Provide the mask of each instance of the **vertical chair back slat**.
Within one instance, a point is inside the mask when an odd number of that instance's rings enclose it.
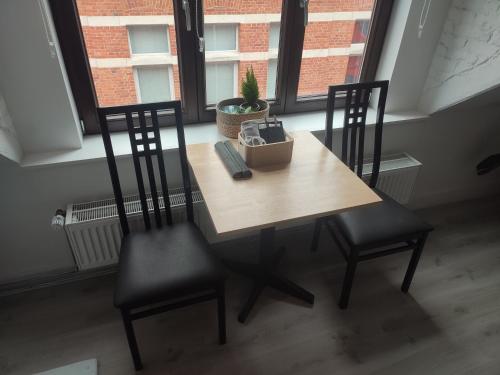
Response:
[[[345,129],[349,129],[349,122],[350,104],[352,100],[352,91],[348,91],[346,94],[345,105],[344,117],[343,128]],[[342,161],[346,162],[347,158],[347,152],[348,148],[347,146],[349,138],[349,133],[350,132],[346,131],[342,133],[342,152],[341,157]],[[332,91],[334,96],[333,101],[336,97],[337,91],[336,89]],[[333,112],[332,114],[332,120],[333,118]]]
[[[137,147],[138,143],[136,139],[136,134],[133,122],[132,116],[132,112],[127,112],[125,113],[128,132],[131,145],[134,167],[138,188],[141,206],[144,222],[146,229],[150,229],[151,227],[146,195],[142,175],[142,170]]]
[[[163,156],[163,152],[156,152],[157,159],[163,198],[166,217],[166,221],[168,225],[172,225],[171,203],[170,201],[167,181],[166,176]],[[156,150],[161,150],[161,139],[159,130],[158,119],[156,110],[151,110],[151,117],[153,125],[156,142]]]
[[[146,163],[149,184],[154,212],[155,220],[158,228],[160,228],[162,224],[157,191],[156,189],[156,185],[154,169],[151,156],[157,150],[151,150],[150,145],[150,141],[154,141],[156,147],[156,140],[149,138],[148,130],[146,126],[146,120],[144,111],[138,111],[139,119],[139,123],[141,131],[142,137],[142,143],[144,150],[144,155]]]
[[[358,111],[360,98],[359,91],[361,90],[353,90],[352,94],[353,98],[349,104],[349,127],[348,127],[350,135],[349,160],[349,165],[350,169],[354,171],[357,165],[356,161],[357,147],[356,148],[357,142],[358,118]],[[354,101],[354,103],[351,102]]]
[[[146,192],[141,165],[141,157],[145,159],[146,170],[148,175],[148,180],[156,226],[161,228],[162,222],[159,195],[157,187],[153,157],[156,155],[161,192],[163,198],[167,225],[172,225],[171,201],[170,201],[159,127],[158,111],[173,110],[175,117],[183,183],[186,200],[187,219],[194,222],[193,205],[190,178],[188,167],[184,131],[182,119],[181,105],[179,101],[167,102],[100,108],[98,110],[103,139],[121,226],[124,235],[129,234],[129,229],[124,202],[109,130],[108,116],[124,116],[126,120],[140,200],[142,212],[146,229],[151,229],[151,221],[149,213],[148,198]],[[147,116],[150,116],[152,125],[148,127]],[[138,126],[134,126],[134,116],[137,116]]]
[[[175,113],[177,128],[178,143],[180,158],[182,175],[184,188],[185,192],[186,202],[187,218],[189,222],[194,222],[194,216],[192,196],[190,178],[187,157],[185,142],[185,138],[183,129],[182,124],[182,120],[181,103],[176,101],[176,108]]]
[[[325,134],[325,146],[331,150],[333,147],[333,123],[335,104],[338,93],[345,93],[345,102],[344,117],[342,135],[342,142],[341,159],[352,171],[356,170],[357,176],[362,177],[364,160],[364,149],[366,121],[369,103],[374,89],[380,89],[378,101],[375,128],[373,163],[372,174],[368,185],[373,188],[376,186],[380,169],[382,138],[382,130],[388,87],[388,81],[378,81],[362,83],[330,86],[327,103],[327,110]]]
[[[104,126],[101,125],[102,136],[110,174],[116,204],[119,218],[122,230],[124,236],[128,235],[130,231],[126,215],[118,173],[109,130],[105,113],[99,112],[98,116],[101,124],[107,124]]]

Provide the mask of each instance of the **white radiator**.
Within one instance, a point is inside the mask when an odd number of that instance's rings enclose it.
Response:
[[[70,204],[67,207],[65,230],[79,270],[83,270],[115,264],[118,260],[122,236],[121,228],[114,198],[84,203]],[[144,229],[140,200],[138,195],[124,197],[125,210],[128,218],[130,230],[135,231]],[[169,194],[173,219],[174,223],[186,220],[185,199],[183,189],[171,189]],[[205,211],[198,208],[203,203],[200,191],[193,191],[194,214],[196,223],[204,232],[210,230],[204,228],[207,223],[206,218],[200,219],[200,212]],[[151,196],[147,193],[147,200],[150,213],[154,212]],[[163,198],[160,194],[159,199],[160,208],[164,215],[164,205]]]
[[[65,229],[79,270],[83,270],[115,264],[118,260],[122,234],[114,198],[84,203],[69,204],[67,209]],[[401,203],[408,203],[418,174],[422,164],[407,154],[400,154],[384,157],[382,161],[377,187]],[[200,192],[193,190],[194,218],[196,223],[207,239],[211,243],[227,239],[217,237],[207,211]],[[139,195],[124,197],[126,211],[131,231],[144,229]],[[186,220],[185,201],[183,189],[170,190],[170,198],[174,223]],[[363,179],[367,180],[371,173],[371,164],[364,164]],[[151,214],[153,210],[151,197],[147,195],[148,205]],[[163,197],[160,196],[160,209],[164,209]]]
[[[381,162],[379,175],[377,183],[377,188],[386,193],[401,204],[407,204],[410,200],[417,177],[422,165],[418,160],[405,153],[383,156]],[[372,167],[371,162],[363,165],[363,180],[368,182],[371,175]]]

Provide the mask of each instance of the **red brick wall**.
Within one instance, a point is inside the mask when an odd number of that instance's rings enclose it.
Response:
[[[123,58],[130,57],[127,27],[84,27],[83,31],[85,43],[89,57],[94,58]]]
[[[173,74],[175,97],[176,100],[180,100],[181,98],[181,87],[180,82],[179,67],[178,65],[174,65],[172,66]]]
[[[334,21],[332,22],[313,22],[309,23],[306,29],[304,40],[304,49],[323,49],[337,47],[350,47],[355,23],[354,21]]]
[[[349,56],[336,56],[334,57],[310,58],[303,59],[299,84],[299,95],[322,94],[326,92],[328,85],[344,82],[346,73],[355,73],[357,60],[352,58],[348,68]],[[76,0],[80,15],[87,16],[173,15],[173,0]],[[137,101],[132,68],[93,68],[92,70],[100,105],[112,105],[133,103]],[[84,37],[90,58],[123,58],[130,57],[127,29],[122,27],[83,27]],[[355,21],[335,21],[333,22],[310,22],[306,30],[304,45],[304,49],[348,48],[351,44],[355,25]],[[282,0],[203,0],[204,14],[249,14],[282,13]],[[265,23],[239,24],[238,43],[240,52],[266,52],[269,48],[269,24]],[[375,0],[312,0],[309,5],[309,12],[370,11]],[[238,91],[248,66],[252,65],[258,80],[262,98],[266,95],[268,61],[243,61],[238,63]],[[180,99],[181,95],[178,66],[173,64],[174,88],[176,98]],[[172,55],[177,56],[175,26],[169,25],[170,50]]]
[[[92,72],[98,98],[99,106],[109,106],[125,104],[132,104],[137,103],[137,99],[132,68],[92,68]]]
[[[239,24],[239,52],[261,52],[269,50],[269,24],[261,23],[259,24]]]
[[[374,0],[313,0],[309,2],[309,12],[321,12],[356,11],[361,11],[370,10],[373,8]]]
[[[333,57],[307,58],[302,59],[301,69],[298,92],[299,96],[318,94],[323,94],[327,93],[329,85],[336,84],[340,84],[344,83],[345,75],[349,58],[349,56],[331,56]]]
[[[280,13],[282,9],[282,0],[252,0],[248,1],[240,0],[203,0],[203,7],[206,14],[239,14]]]
[[[77,0],[77,5],[80,15],[91,16],[116,16],[139,15],[173,15],[173,0]]]

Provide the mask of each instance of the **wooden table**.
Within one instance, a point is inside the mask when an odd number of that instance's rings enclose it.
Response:
[[[270,166],[252,170],[252,179],[236,181],[230,176],[215,150],[213,144],[195,144],[187,146],[188,159],[218,235],[249,232],[257,229],[261,229],[260,254],[260,264],[246,264],[232,261],[230,266],[240,272],[254,279],[254,288],[247,302],[239,315],[240,322],[244,322],[258,297],[265,286],[270,286],[313,304],[314,295],[273,271],[283,253],[283,249],[273,252],[275,226],[309,218],[311,219],[326,216],[356,207],[372,204],[382,200],[343,163],[309,132],[297,132],[292,134],[294,138],[294,146],[292,160],[288,165]]]

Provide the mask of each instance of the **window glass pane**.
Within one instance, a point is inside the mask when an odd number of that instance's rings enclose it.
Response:
[[[353,36],[352,41],[352,43],[365,43],[367,40],[369,29],[370,24],[370,20],[357,20],[355,24]]]
[[[207,104],[215,104],[224,99],[230,98],[235,96],[234,89],[234,81],[235,63],[212,63],[206,65],[207,98]]]
[[[131,51],[133,54],[150,53],[168,53],[169,51],[168,44],[167,25],[158,25],[148,26],[142,25],[140,26],[128,26]]]
[[[268,65],[267,86],[267,98],[270,99],[275,98],[275,94],[277,70],[277,60],[269,60]]]
[[[181,94],[177,54],[176,37],[173,12],[173,1],[143,0],[114,0],[110,1],[76,0],[86,47],[99,106],[113,106],[139,103],[140,99],[139,86],[139,75],[147,81],[139,72],[147,67],[161,65],[158,82],[151,83],[157,85],[157,89],[148,89],[149,84],[144,83],[145,93],[142,97],[142,102],[155,101],[159,98],[164,99],[168,93],[172,99],[181,99]],[[166,66],[170,66],[173,82],[169,83]],[[147,57],[134,55],[150,53]],[[150,94],[152,92],[162,93],[158,96]]]
[[[276,61],[270,62],[277,59],[281,18],[282,0],[263,1],[259,0],[242,1],[224,0],[203,0],[204,13],[206,85],[207,105],[212,105],[223,99],[241,96],[241,83],[245,76],[247,69],[252,67],[259,85],[260,98],[265,99],[270,94],[274,95],[276,76]],[[218,77],[223,75],[219,69],[216,73],[214,66],[221,66],[230,62],[236,73],[232,72],[232,79],[223,80]],[[227,65],[225,65],[224,76],[229,76]]]
[[[170,87],[170,83],[168,67],[164,66],[159,66],[155,67],[141,67],[136,69],[137,79],[137,83],[140,93],[141,102],[143,103],[165,101],[171,100]]]
[[[327,95],[329,85],[358,82],[359,78],[375,0],[350,1],[309,0],[309,22],[305,30],[304,44],[299,81],[298,96],[321,95]]]
[[[229,24],[206,24],[205,27],[205,35],[204,33],[206,50],[209,51],[222,51],[233,50],[233,51],[237,49],[236,38],[236,32],[237,26]]]
[[[278,23],[272,23],[271,25],[270,23],[269,42],[269,49],[278,49],[279,45],[280,31],[280,24]]]

